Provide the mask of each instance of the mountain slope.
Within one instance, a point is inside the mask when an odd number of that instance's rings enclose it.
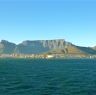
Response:
[[[7,42],[9,41],[2,40],[0,43],[0,54],[14,54],[12,53],[21,54],[40,54],[44,53],[59,54],[96,54],[96,50],[89,47],[82,47],[74,45],[73,44],[68,42],[63,39],[60,39],[56,40],[38,40],[32,41],[26,40],[28,41],[23,41],[23,42],[17,45],[13,43]]]

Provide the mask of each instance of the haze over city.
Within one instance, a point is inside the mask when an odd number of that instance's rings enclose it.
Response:
[[[25,40],[36,40],[55,39],[64,39],[76,45],[83,46],[96,46],[96,5],[96,1],[94,0],[77,0],[79,1],[73,0],[13,0],[15,1],[9,0],[0,0],[0,40],[4,39],[12,42],[19,43]]]

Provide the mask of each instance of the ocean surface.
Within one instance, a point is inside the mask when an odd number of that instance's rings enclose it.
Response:
[[[43,59],[0,59],[0,95],[96,95],[96,59],[69,59],[49,59],[51,60]]]

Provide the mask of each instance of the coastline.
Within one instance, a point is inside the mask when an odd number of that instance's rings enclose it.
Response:
[[[96,55],[86,55],[72,54],[65,54],[67,55],[63,54],[29,54],[31,55],[27,54],[1,54],[0,57],[0,59],[5,58],[3,59],[7,58],[20,59],[96,59]]]

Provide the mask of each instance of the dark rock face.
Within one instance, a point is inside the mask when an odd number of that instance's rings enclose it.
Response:
[[[32,41],[26,40],[28,41],[23,41],[23,42],[17,45],[13,43],[7,42],[9,41],[2,40],[0,43],[0,54],[10,54],[14,53],[23,54],[34,54],[49,53],[56,53],[71,54],[84,54],[82,53],[86,54],[84,53],[89,54],[96,54],[96,50],[89,47],[82,47],[76,46],[68,42],[67,42],[63,39],[60,39],[56,40],[40,40]]]
[[[14,53],[14,50],[16,46],[14,43],[11,43],[5,40],[2,40],[0,43],[0,53],[9,54]]]
[[[37,54],[45,52],[49,50],[49,48],[48,47],[44,47],[40,41],[25,41],[21,43],[22,44],[17,45],[16,50],[17,53],[28,54]]]

